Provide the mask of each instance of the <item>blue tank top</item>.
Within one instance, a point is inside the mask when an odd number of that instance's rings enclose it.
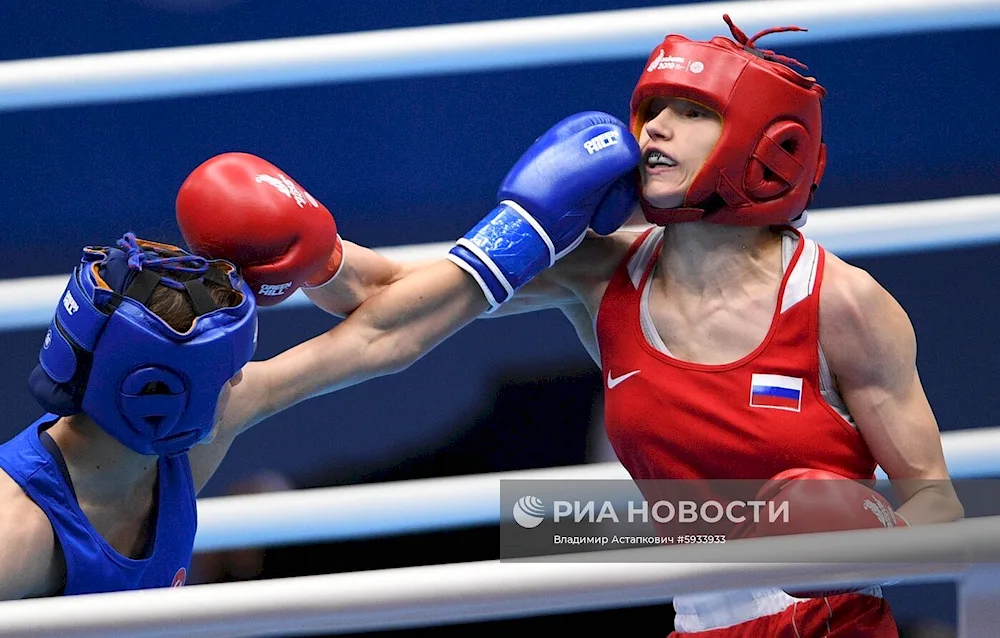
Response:
[[[40,432],[57,419],[55,415],[47,414],[0,447],[0,466],[47,515],[65,557],[66,579],[62,594],[67,595],[178,586],[184,585],[191,559],[197,522],[196,497],[187,454],[174,457],[159,457],[158,462],[157,496],[153,508],[154,525],[143,558],[132,559],[114,550],[92,526],[80,507],[72,487],[64,476],[61,454],[58,458],[41,442]]]

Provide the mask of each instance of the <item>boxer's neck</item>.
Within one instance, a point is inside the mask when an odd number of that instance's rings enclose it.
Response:
[[[128,502],[139,496],[149,494],[157,475],[157,456],[139,454],[128,448],[111,436],[85,415],[80,414],[69,417],[62,417],[47,431],[61,451],[73,481],[74,488],[78,496],[105,502],[121,501]]]
[[[672,286],[695,294],[723,293],[732,289],[742,289],[755,284],[767,284],[781,278],[781,236],[769,227],[728,226],[701,222],[669,224],[664,229],[663,247],[659,259],[659,271]]]

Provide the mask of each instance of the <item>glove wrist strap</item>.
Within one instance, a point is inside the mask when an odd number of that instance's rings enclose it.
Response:
[[[448,259],[460,266],[476,279],[494,310],[537,274],[554,263],[556,256],[555,249],[550,238],[541,225],[525,210],[514,202],[505,200],[456,243],[448,255]]]
[[[305,282],[300,286],[304,289],[315,289],[326,285],[334,281],[343,270],[346,259],[344,254],[342,240],[338,232],[336,239],[336,244],[334,249],[329,258],[326,269],[314,274]],[[330,267],[331,264],[336,264],[335,268]]]

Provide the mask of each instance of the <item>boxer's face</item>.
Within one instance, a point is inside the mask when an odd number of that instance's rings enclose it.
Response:
[[[681,205],[692,182],[720,137],[722,129],[721,117],[714,111],[690,101],[678,98],[654,98],[649,105],[648,118],[640,133],[639,142],[642,152],[640,167],[644,196],[654,206],[660,208],[673,208]]]

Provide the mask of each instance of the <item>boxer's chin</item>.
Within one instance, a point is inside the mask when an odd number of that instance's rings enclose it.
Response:
[[[644,189],[643,196],[649,204],[656,208],[663,209],[670,209],[679,207],[683,204],[684,192],[673,188],[667,188],[659,186],[655,184],[648,184]]]

